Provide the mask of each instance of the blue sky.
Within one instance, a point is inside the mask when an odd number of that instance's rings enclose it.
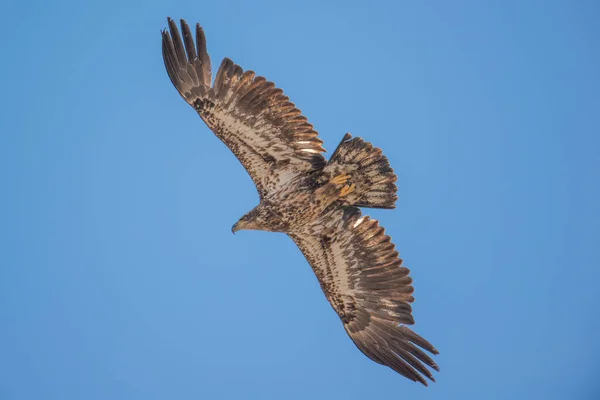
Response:
[[[598,285],[600,98],[599,5],[592,1],[534,1],[332,2],[102,1],[92,5],[71,1],[55,3],[36,1],[3,5],[0,124],[1,241],[0,266],[0,399],[356,399],[389,397],[411,399],[591,399],[599,396]],[[214,65],[225,57],[276,82],[314,124],[330,153],[346,131],[381,146],[399,176],[398,209],[369,211],[393,238],[415,281],[415,330],[439,348],[437,382],[425,389],[368,360],[351,343],[302,255],[285,235],[260,232],[230,233],[231,225],[259,201],[251,181],[228,149],[219,142],[174,90],[162,65],[159,33],[168,15],[204,25]]]

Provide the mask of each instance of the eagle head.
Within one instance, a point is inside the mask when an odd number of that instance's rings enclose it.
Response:
[[[252,210],[240,218],[232,227],[232,234],[239,230],[268,230],[267,224],[260,207],[257,207]]]

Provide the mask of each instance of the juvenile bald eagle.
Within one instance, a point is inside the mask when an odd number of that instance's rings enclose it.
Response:
[[[225,57],[212,83],[211,61],[207,53],[205,35],[200,25],[196,25],[196,42],[185,20],[181,20],[182,39],[175,22],[168,18],[169,30],[162,30],[162,51],[165,65],[171,81],[187,103],[191,105],[216,136],[234,153],[254,181],[261,203],[245,215],[233,226],[232,230],[252,229],[287,233],[298,246],[312,267],[328,300],[340,318],[346,331],[357,347],[372,360],[389,367],[403,376],[426,385],[425,376],[433,381],[433,376],[426,366],[439,370],[435,362],[422,349],[434,354],[439,353],[431,344],[406,326],[414,323],[410,305],[414,300],[409,270],[403,266],[394,245],[376,220],[362,215],[358,207],[394,208],[396,199],[396,176],[381,150],[362,140],[346,134],[328,161],[323,156],[322,143],[313,127],[283,92],[272,83],[250,71],[245,71]]]

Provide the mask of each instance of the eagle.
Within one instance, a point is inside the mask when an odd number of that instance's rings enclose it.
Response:
[[[168,17],[168,29],[162,30],[162,55],[170,80],[183,98],[222,142],[235,154],[254,182],[260,198],[259,204],[233,225],[232,230],[259,230],[285,233],[295,242],[311,266],[327,299],[341,320],[346,332],[361,352],[377,363],[387,366],[406,378],[427,385],[426,378],[435,381],[429,368],[439,371],[438,366],[427,353],[438,354],[434,346],[407,326],[414,324],[411,305],[414,300],[412,280],[390,238],[376,220],[361,214],[359,207],[393,209],[397,198],[396,175],[380,149],[358,137],[346,133],[328,161],[323,155],[322,141],[313,127],[284,93],[271,82],[249,70],[245,71],[226,57],[222,62],[213,83],[210,57],[207,52],[205,33],[200,25],[196,24],[195,39],[185,19],[180,21],[182,37],[176,23]]]

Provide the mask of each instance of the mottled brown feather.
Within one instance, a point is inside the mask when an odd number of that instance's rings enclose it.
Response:
[[[375,361],[391,368],[409,379],[428,385],[424,377],[434,381],[433,376],[426,366],[438,370],[437,364],[416,345],[436,355],[438,350],[404,325],[414,324],[410,303],[414,300],[412,282],[408,269],[402,266],[390,238],[376,220],[361,215],[360,210],[354,207],[335,208],[313,224],[305,227],[300,231],[290,234],[311,265],[327,298],[340,317],[348,334],[363,353]]]
[[[272,83],[250,71],[244,71],[230,60],[224,59],[217,73],[214,84],[210,87],[210,59],[206,51],[206,40],[201,27],[196,25],[196,44],[186,21],[181,21],[182,38],[175,22],[169,18],[169,32],[163,31],[163,59],[172,82],[186,101],[191,104],[215,134],[231,149],[251,176],[262,199],[298,175],[321,169],[325,166],[322,143],[313,127],[282,91]]]

